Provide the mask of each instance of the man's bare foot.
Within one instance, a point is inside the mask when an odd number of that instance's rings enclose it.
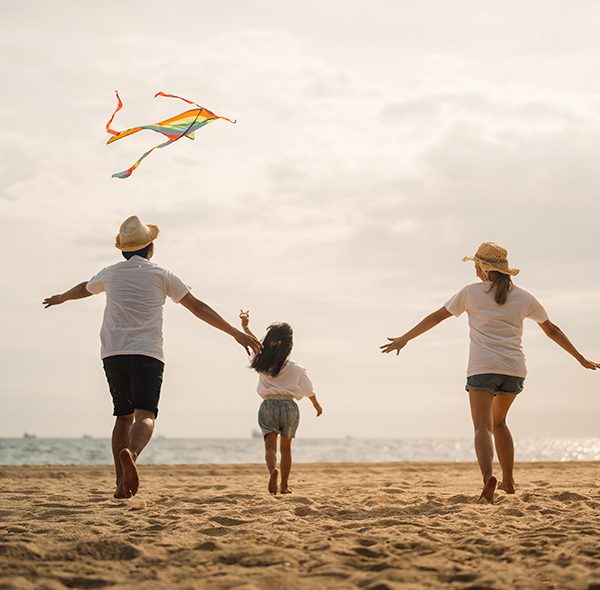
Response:
[[[485,484],[478,500],[478,504],[493,504],[494,494],[497,484],[497,480],[492,474],[489,478]]]
[[[515,494],[516,491],[514,486],[514,482],[508,482],[502,481],[498,483],[498,488],[502,490],[507,494]]]
[[[273,495],[276,495],[277,491],[277,485],[278,473],[277,469],[273,469],[273,470],[270,475],[268,487],[268,491]]]
[[[114,498],[119,499],[126,499],[131,497],[131,492],[125,489],[124,485],[122,483],[118,484],[117,483],[114,493]]]
[[[280,492],[282,494],[290,494],[292,493],[290,489],[289,489],[287,485],[283,486],[285,485],[282,484]]]
[[[125,448],[120,451],[119,458],[123,474],[123,487],[126,492],[130,492],[132,496],[136,494],[139,488],[139,477],[137,468],[135,462],[135,456],[129,449]]]

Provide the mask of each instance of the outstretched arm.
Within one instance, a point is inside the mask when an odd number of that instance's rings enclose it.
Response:
[[[441,308],[430,314],[410,330],[402,336],[395,338],[388,338],[389,342],[380,347],[382,353],[388,353],[396,350],[396,354],[398,355],[401,349],[405,347],[408,342],[413,339],[431,329],[437,325],[442,321],[448,318],[452,315],[445,307],[441,307]]]
[[[51,306],[58,305],[70,300],[82,299],[93,295],[86,289],[87,281],[84,281],[65,292],[58,295],[54,295],[43,300],[42,304],[47,308]]]
[[[227,322],[214,310],[206,304],[194,297],[191,293],[187,293],[179,302],[198,318],[210,325],[230,335],[245,349],[249,355],[250,349],[256,353],[260,353],[261,345],[256,338],[243,333],[232,326]]]
[[[584,357],[579,352],[571,342],[563,331],[549,320],[539,323],[540,328],[544,331],[546,335],[572,356],[585,368],[595,370],[600,367],[600,363],[596,363],[588,360]]]
[[[241,310],[239,315],[241,322],[242,327],[245,333],[250,336],[256,339],[256,337],[252,332],[249,327],[249,310],[245,311]]]

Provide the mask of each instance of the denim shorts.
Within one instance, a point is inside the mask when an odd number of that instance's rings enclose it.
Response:
[[[500,394],[517,394],[523,391],[525,378],[513,376],[491,373],[475,375],[468,377],[465,389],[469,391],[472,389],[479,389],[489,391],[495,395]]]
[[[157,359],[143,355],[117,355],[104,358],[103,365],[113,402],[114,416],[131,415],[135,409],[143,409],[154,412],[155,418],[158,414],[158,405],[163,378],[164,363]]]
[[[299,424],[299,410],[296,402],[292,400],[272,399],[265,399],[260,406],[258,414],[258,422],[264,437],[273,432],[278,433],[287,438],[294,438]]]

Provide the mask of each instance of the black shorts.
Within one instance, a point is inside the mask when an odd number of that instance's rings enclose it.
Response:
[[[163,378],[164,363],[157,359],[143,355],[117,355],[104,358],[103,365],[113,402],[114,409],[113,416],[122,416],[132,414],[136,408],[151,411],[158,416],[158,405]]]

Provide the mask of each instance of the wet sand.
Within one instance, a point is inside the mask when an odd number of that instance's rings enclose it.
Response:
[[[510,497],[497,490],[494,505],[478,505],[480,475],[474,464],[391,463],[294,465],[291,481],[292,495],[268,495],[266,469],[262,465],[140,466],[141,484],[138,495],[129,501],[112,499],[113,476],[111,467],[0,467],[0,589],[128,588],[153,589],[366,589],[567,589],[600,590],[600,463],[531,463],[516,465],[518,494]]]

